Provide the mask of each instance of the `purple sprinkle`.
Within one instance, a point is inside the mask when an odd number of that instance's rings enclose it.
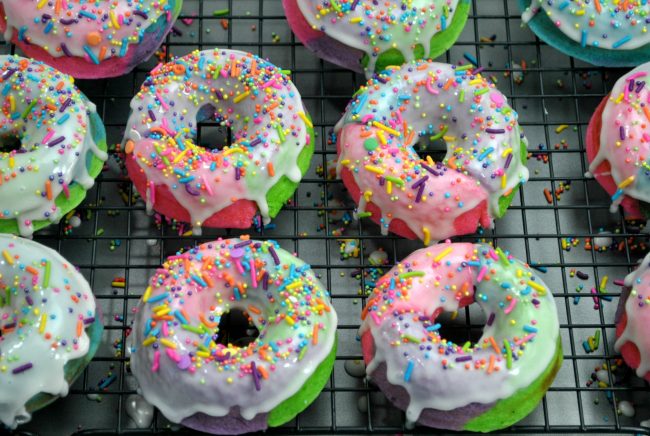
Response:
[[[415,202],[418,203],[420,202],[425,188],[425,187],[422,183],[419,188],[416,197]]]
[[[501,134],[505,133],[505,129],[497,129],[487,128],[486,131],[487,133],[492,134]]]
[[[84,325],[88,325],[93,323],[95,322],[95,318],[93,317],[89,317],[91,318],[87,318],[83,320]]]
[[[587,280],[589,277],[589,275],[588,274],[581,271],[576,271],[576,275],[579,276],[577,277],[583,280]]]
[[[260,392],[261,388],[258,371],[257,370],[255,362],[253,362],[255,361],[251,362],[251,369],[252,375],[256,390]]]
[[[259,138],[255,138],[249,145],[252,147],[254,147],[261,143],[263,141]]]
[[[194,188],[191,184],[192,183],[185,183],[184,185],[187,193],[193,196],[199,196],[200,194],[200,192]]]
[[[642,82],[638,82],[637,85],[635,92],[638,94],[643,89],[645,85],[645,81],[640,81]]]
[[[33,366],[33,364],[31,363],[27,363],[25,364],[13,369],[12,372],[14,374],[18,374],[28,370],[32,368]]]
[[[384,186],[385,184],[386,179],[382,176],[379,179],[379,184],[380,186]]]
[[[63,113],[72,102],[71,98],[68,98],[61,106],[59,110],[59,112]]]
[[[72,57],[73,55],[69,50],[65,43],[61,43],[60,46],[64,54],[69,57]]]
[[[614,280],[613,283],[618,286],[623,286],[625,285],[624,280],[618,279],[616,280]]]
[[[16,71],[16,69],[7,69],[2,75],[2,79],[5,80],[11,77]]]
[[[174,26],[171,28],[172,32],[175,36],[182,36],[183,34],[183,32]]]
[[[486,323],[487,326],[491,326],[492,325],[494,321],[496,316],[495,313],[491,313]]]
[[[223,95],[220,90],[216,89],[218,90],[215,90],[215,94],[216,94],[218,99],[221,100],[223,100]]]
[[[133,13],[134,14],[139,16],[146,20],[147,18],[148,20],[148,15],[146,13],[139,10],[134,10]]]
[[[252,240],[246,240],[235,244],[234,247],[235,248],[240,248],[251,244],[252,242]]]
[[[27,302],[29,306],[33,306],[34,303],[32,298],[30,297],[32,296],[27,295],[25,298],[25,299]]]
[[[484,71],[484,67],[480,66],[482,67],[476,68],[478,69],[473,70],[472,74],[475,75],[477,75]]]
[[[619,131],[619,135],[621,140],[625,140],[626,137],[625,130],[624,126],[620,126]]]
[[[64,25],[70,25],[75,23],[78,22],[76,19],[59,19],[59,22]],[[62,43],[61,45],[63,49],[64,44]]]
[[[148,113],[152,121],[156,121],[157,120],[154,113],[150,108],[148,111]]]
[[[471,355],[464,355],[462,356],[456,357],[455,361],[458,362],[464,362],[473,360]]]
[[[236,180],[240,180],[241,176],[241,171],[239,167],[235,167],[235,176]]]
[[[360,0],[354,0],[352,4],[351,5],[351,10],[354,11]]]
[[[59,136],[61,137],[56,138],[48,143],[47,145],[48,147],[52,147],[59,144],[65,140],[65,137],[63,136]]]
[[[271,244],[269,247],[269,251],[273,258],[276,265],[278,265],[280,264],[280,260],[275,249]]]
[[[423,163],[419,164],[426,170],[435,176],[439,176],[439,173],[429,166]]]
[[[536,299],[532,299],[531,302],[535,305],[541,304],[540,303],[540,301]]]
[[[513,158],[513,154],[511,153],[510,153],[507,158],[504,167],[506,169],[508,169],[511,163]]]
[[[262,278],[262,284],[263,288],[265,291],[268,290],[268,276],[269,278],[268,272],[265,272]]]
[[[215,360],[218,362],[222,362],[229,359],[231,354],[229,353],[231,352],[227,352],[225,355],[221,356],[215,356]]]
[[[426,176],[421,179],[420,179],[412,185],[412,189],[415,189],[419,187],[426,182],[429,178],[429,177],[427,174]]]

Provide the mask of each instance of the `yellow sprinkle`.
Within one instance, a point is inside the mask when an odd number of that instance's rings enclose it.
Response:
[[[521,269],[517,269],[516,272],[516,276],[517,278],[521,278],[523,275],[523,271]]]
[[[158,311],[154,311],[157,317],[158,316],[163,316],[171,312],[171,309],[168,307],[166,306],[164,307]]]
[[[501,189],[505,189],[507,185],[507,175],[505,174],[503,174],[501,178]]]
[[[302,286],[302,282],[299,280],[298,280],[286,286],[287,289],[294,289]]]
[[[39,333],[42,334],[45,330],[47,322],[47,315],[42,313],[39,328]]]
[[[565,124],[558,126],[555,130],[555,131],[558,135],[560,133],[569,127],[569,125]]]
[[[349,20],[350,23],[358,23],[362,21],[362,18],[360,17],[354,17]]]
[[[226,156],[227,156],[234,153],[243,152],[243,150],[242,149],[238,147],[233,147],[235,148],[230,148],[227,150],[223,151],[223,155]]]
[[[434,259],[435,262],[440,262],[441,260],[452,252],[452,247],[447,247],[447,248],[437,255]]]
[[[365,191],[363,195],[366,202],[369,202],[373,194],[372,191]]]
[[[376,135],[378,139],[382,145],[386,145],[387,143],[385,136],[381,130],[377,130],[376,133]]]
[[[109,14],[110,19],[115,29],[120,29],[120,26],[116,16],[115,15],[113,11],[110,11]]]
[[[621,103],[624,98],[624,93],[621,93],[617,98],[615,101],[616,104]]]
[[[174,164],[179,162],[185,155],[189,150],[189,148],[187,148],[184,150],[175,157],[172,162],[174,163]]]
[[[151,294],[152,290],[153,289],[149,286],[148,286],[145,291],[142,298],[143,302],[147,302]]]
[[[299,112],[297,115],[300,117],[309,128],[313,128],[313,123],[309,119],[304,112]]]
[[[10,156],[9,159],[9,166],[10,168],[14,168],[15,164],[15,161],[13,156]]]
[[[468,83],[471,85],[475,85],[482,84],[483,82],[482,80],[477,78],[477,79],[472,80]]]
[[[247,91],[235,97],[233,101],[235,104],[239,103],[245,99],[250,95],[250,91]]]
[[[504,158],[508,156],[508,155],[512,153],[513,149],[511,148],[509,148],[505,150],[502,153],[502,157]]]
[[[546,294],[546,290],[543,286],[536,282],[532,281],[528,281],[527,284],[531,287],[536,290],[541,294],[539,295],[544,295]]]
[[[9,95],[10,106],[12,114],[14,111],[15,113],[15,99],[13,95]]]
[[[4,258],[9,265],[13,265],[14,263],[14,261],[10,254],[7,250],[3,250],[2,253]]]
[[[373,121],[372,124],[376,127],[385,131],[397,137],[401,137],[401,133],[377,121]]]
[[[608,281],[608,277],[606,274],[601,280],[599,289],[600,291],[604,291]]]
[[[454,142],[456,139],[456,137],[454,136],[443,136],[443,140],[447,142]]]
[[[387,181],[386,182],[386,191],[389,195],[392,194],[392,185],[393,185],[391,181],[389,180]]]
[[[635,180],[635,176],[634,175],[629,177],[623,181],[618,185],[618,188],[623,189],[630,185]]]
[[[290,325],[291,326],[293,326],[295,323],[294,319],[288,316],[286,317],[285,318],[286,323]]]
[[[373,166],[369,165],[365,165],[364,168],[369,171],[378,174],[384,174],[385,171],[383,169]]]
[[[423,231],[424,237],[424,241],[423,241],[425,245],[429,245],[430,243],[430,232],[428,228],[424,226]]]
[[[156,337],[154,336],[149,336],[151,337],[147,337],[143,342],[142,345],[146,347],[151,345],[156,341]]]
[[[349,159],[345,159],[340,161],[341,165],[347,165],[351,162],[350,161]]]
[[[161,338],[160,341],[160,343],[164,346],[168,348],[176,349],[177,347],[175,343],[170,340],[165,338]]]
[[[48,0],[40,0],[37,5],[37,8],[40,9],[46,4]]]
[[[205,358],[206,358],[210,357],[210,353],[203,351],[197,351],[195,354],[200,357]]]

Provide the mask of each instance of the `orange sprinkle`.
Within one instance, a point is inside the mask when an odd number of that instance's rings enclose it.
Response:
[[[24,269],[28,272],[33,275],[39,275],[38,270],[37,270],[31,266],[28,266]]]
[[[492,353],[490,356],[489,363],[487,371],[488,374],[490,374],[493,372],[494,368],[495,361],[495,357]]]
[[[329,305],[325,303],[322,299],[318,298],[316,298],[316,300],[319,304],[323,306],[323,307],[326,312],[330,312],[332,310],[329,307]]]
[[[268,379],[269,376],[267,371],[266,370],[263,366],[258,366],[256,367],[264,379]]]
[[[81,337],[81,336],[83,332],[83,324],[82,320],[78,320],[77,324],[76,333],[77,337]]]
[[[602,11],[602,7],[599,0],[594,0],[594,5],[596,9],[596,11],[600,14]]]
[[[494,337],[490,336],[489,339],[489,341],[491,345],[497,353],[499,355],[501,355],[501,350],[495,340]]]
[[[548,188],[545,188],[544,191],[544,195],[546,199],[548,204],[552,204],[553,202],[553,198],[551,193]]]
[[[209,328],[215,328],[219,325],[217,323],[208,321],[205,317],[203,313],[199,313],[199,318],[202,324]]]
[[[134,141],[128,139],[125,145],[125,152],[126,154],[130,154],[133,152],[135,145]]]
[[[102,46],[100,50],[99,57],[100,62],[102,60],[103,60],[106,54],[107,50],[106,46]]]
[[[253,313],[258,315],[262,313],[261,310],[256,307],[252,305],[249,305],[248,308],[249,311]]]
[[[80,302],[79,301],[79,298],[75,295],[71,295],[71,299],[76,303]]]
[[[275,173],[274,167],[271,161],[267,165],[267,167],[268,173],[270,177],[274,177]]]
[[[313,345],[317,345],[318,343],[318,333],[319,329],[318,325],[315,325],[313,329],[312,343]]]
[[[45,183],[45,185],[47,197],[48,200],[52,200],[53,196],[51,182],[52,181],[48,180]]]

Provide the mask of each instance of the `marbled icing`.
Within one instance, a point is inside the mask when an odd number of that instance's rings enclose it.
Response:
[[[370,376],[382,364],[386,364],[386,377],[391,384],[401,386],[408,392],[409,401],[406,413],[408,421],[416,422],[425,410],[449,411],[470,405],[491,404],[511,396],[537,379],[554,360],[559,336],[559,323],[553,296],[539,276],[526,265],[499,250],[483,244],[445,243],[415,251],[379,280],[364,311],[360,334],[371,333],[374,345],[374,355],[370,356],[367,371]],[[477,303],[486,315],[487,323],[477,344],[455,344],[440,336],[436,317],[443,312],[454,312],[473,302]]]
[[[107,160],[107,154],[98,148],[91,125],[90,117],[96,115],[96,107],[74,86],[74,79],[40,62],[15,56],[0,56],[0,95],[3,109],[0,114],[0,142],[7,144],[9,138],[16,138],[20,143],[20,147],[6,152],[0,144],[0,220],[16,220],[21,235],[28,236],[33,233],[33,220],[43,220],[58,222],[62,215],[55,202],[59,195],[68,196],[71,185],[77,183],[87,190],[93,186],[94,180],[88,173],[87,163],[93,155],[102,160]]]
[[[140,384],[143,397],[159,409],[171,421],[179,423],[187,418],[204,415],[233,419],[232,411],[239,411],[240,418],[251,421],[261,418],[298,391],[309,377],[331,352],[336,336],[337,316],[329,301],[329,295],[308,265],[282,249],[273,241],[261,242],[244,239],[220,239],[170,257],[151,279],[150,284],[138,306],[134,327],[134,348],[131,359],[131,367]],[[219,323],[222,316],[235,308],[247,312],[260,333],[256,340],[243,347],[219,343],[219,337],[227,332],[219,332]]]
[[[68,394],[69,386],[65,378],[65,364],[87,354],[91,342],[85,330],[95,322],[96,310],[95,300],[87,282],[79,272],[56,252],[32,241],[13,236],[0,234],[0,416],[0,423],[11,428],[28,421],[32,418],[24,405],[40,392],[62,397]]]

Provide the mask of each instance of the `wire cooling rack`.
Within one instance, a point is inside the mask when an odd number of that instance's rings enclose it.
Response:
[[[582,433],[650,434],[639,422],[650,418],[650,388],[623,366],[614,350],[614,313],[621,290],[612,282],[623,277],[645,253],[646,236],[637,224],[625,221],[621,215],[608,213],[609,200],[597,183],[583,176],[586,169],[584,135],[591,113],[623,71],[598,69],[566,57],[537,40],[522,24],[515,0],[473,0],[472,13],[461,39],[441,60],[451,62],[478,61],[518,112],[529,141],[531,180],[519,193],[506,217],[496,222],[495,228],[461,240],[492,242],[546,271],[543,279],[553,289],[559,312],[565,361],[553,386],[535,412],[508,431],[512,433]],[[340,319],[338,355],[331,380],[315,403],[288,425],[268,432],[274,434],[434,433],[428,428],[406,429],[403,413],[391,407],[372,384],[346,370],[362,357],[356,336],[365,290],[380,272],[368,255],[383,248],[391,265],[419,247],[419,243],[382,235],[371,221],[348,221],[354,207],[338,179],[330,177],[336,155],[329,135],[351,95],[364,80],[360,76],[320,61],[297,42],[285,22],[280,0],[185,0],[182,16],[157,58],[164,60],[198,49],[229,47],[254,52],[290,71],[312,116],[318,136],[312,167],[292,199],[269,228],[249,231],[256,239],[272,238],[310,263],[330,290]],[[83,205],[77,210],[82,225],[74,218],[36,234],[35,240],[57,249],[80,269],[91,283],[103,312],[106,328],[99,353],[66,398],[39,412],[19,432],[41,435],[187,432],[156,414],[151,426],[139,430],[126,413],[127,399],[137,391],[123,350],[132,319],[132,311],[156,266],[176,250],[221,236],[237,236],[239,232],[207,230],[203,237],[183,236],[181,226],[150,218],[121,169],[119,155],[115,152]],[[128,113],[129,102],[157,60],[153,59],[129,75],[109,80],[79,81],[79,86],[97,106],[105,122],[110,145],[120,143]],[[478,339],[485,317],[473,306],[445,321],[445,335],[458,340]],[[212,123],[203,123],[199,142],[207,146],[228,140],[228,134]],[[637,416],[627,417],[616,413],[622,400],[634,404]],[[594,300],[589,290],[605,281],[605,294]],[[583,343],[590,337],[600,336],[598,348],[587,351]]]

